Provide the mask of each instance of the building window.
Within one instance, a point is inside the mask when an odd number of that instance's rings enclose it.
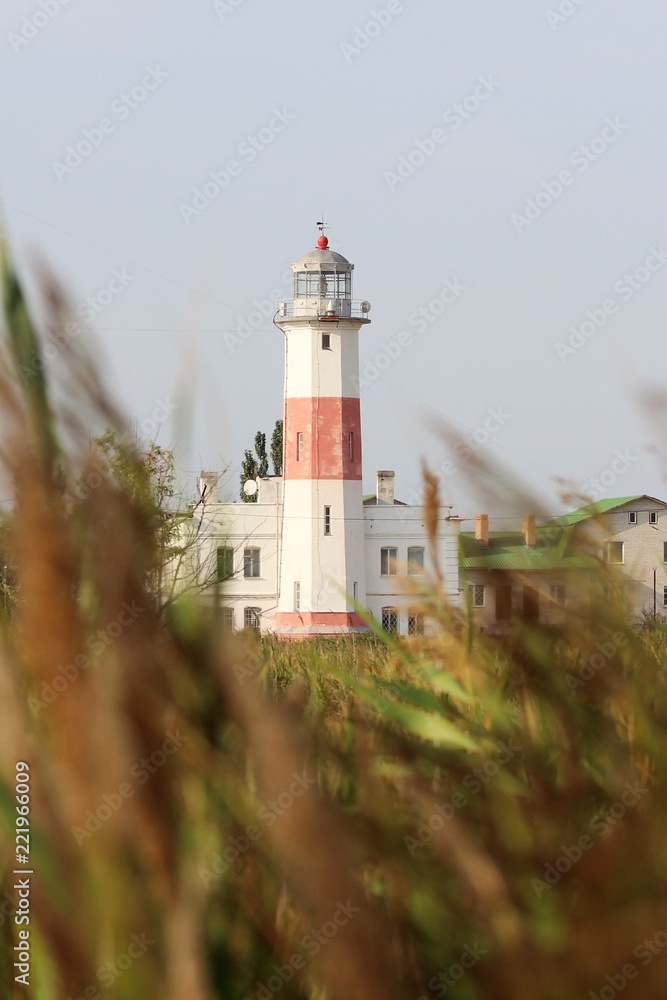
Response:
[[[296,461],[299,462],[303,460],[303,432],[297,432],[296,439]]]
[[[611,541],[606,544],[605,558],[609,563],[618,564],[622,564],[624,561],[624,542],[620,541]]]
[[[550,596],[552,601],[563,606],[565,604],[566,596],[565,586],[561,584],[555,584],[550,586]]]
[[[234,609],[230,607],[224,607],[221,609],[222,613],[222,630],[226,633],[230,633],[234,631],[235,620]]]
[[[330,337],[330,333],[323,333],[321,339],[321,346],[323,350],[330,350],[331,348]]]
[[[260,548],[244,548],[244,578],[260,578]]]
[[[299,613],[300,609],[300,582],[296,581],[294,584],[294,611]]]
[[[658,511],[649,511],[649,524],[654,525],[658,523]]]
[[[260,631],[261,608],[257,607],[244,607],[244,627]]]
[[[354,462],[354,432],[350,431],[348,434],[348,457],[350,462]]]
[[[232,547],[218,547],[216,555],[216,575],[217,581],[223,581],[227,580],[233,576],[233,561],[234,551]]]
[[[356,603],[357,600],[358,588],[358,582],[354,581],[356,582],[353,582],[353,599]]]
[[[383,547],[381,550],[381,576],[397,575],[397,567],[398,550],[394,547]]]
[[[409,575],[419,575],[423,574],[424,566],[424,547],[408,547],[408,571]]]
[[[663,561],[667,563],[667,542],[663,542]]]
[[[477,585],[469,585],[468,591],[470,603],[472,607],[483,607],[485,604],[485,589],[484,585],[475,584]]]
[[[497,623],[508,622],[512,621],[512,589],[511,585],[500,585],[495,588],[495,615]]]
[[[663,606],[667,608],[667,586],[663,586]]]
[[[382,619],[381,617],[382,628],[387,632],[394,635],[398,634],[398,626],[399,618],[397,609],[389,607],[382,609]]]
[[[408,636],[417,635],[424,635],[424,614],[409,614],[408,619]]]
[[[638,515],[636,511],[631,511],[633,512],[628,512],[628,524],[637,524],[638,520]]]
[[[537,588],[525,586],[523,589],[523,616],[526,622],[535,622],[539,621],[539,592]]]
[[[331,506],[324,506],[324,535],[331,535]]]

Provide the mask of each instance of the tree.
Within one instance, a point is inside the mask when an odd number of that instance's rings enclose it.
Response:
[[[255,436],[254,441],[255,455],[249,450],[245,450],[240,479],[240,497],[245,502],[257,502],[257,493],[250,497],[243,491],[246,481],[267,475],[269,466],[266,448],[266,435],[259,430]]]
[[[274,475],[278,476],[282,475],[283,453],[283,420],[277,420],[272,435],[270,449]]]

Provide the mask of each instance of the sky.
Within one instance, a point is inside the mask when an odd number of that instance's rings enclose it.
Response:
[[[665,380],[663,323],[667,304],[667,132],[665,125],[667,7],[663,0],[294,0],[113,1],[4,0],[0,14],[1,78],[0,210],[10,246],[28,287],[34,289],[35,261],[45,263],[66,291],[78,324],[72,332],[93,356],[115,400],[144,437],[174,449],[182,491],[193,498],[200,469],[224,469],[223,488],[236,495],[239,465],[257,430],[270,433],[282,410],[283,338],[271,321],[276,299],[291,298],[289,265],[314,246],[323,213],[331,246],[355,264],[353,298],[370,300],[372,323],[359,333],[365,490],[373,493],[376,469],[395,469],[397,496],[417,503],[424,459],[440,478],[443,499],[467,520],[491,502],[481,493],[476,459],[494,464],[497,516],[510,511],[503,486],[520,482],[542,514],[561,512],[563,488],[597,498],[645,493],[666,499],[662,388]]]

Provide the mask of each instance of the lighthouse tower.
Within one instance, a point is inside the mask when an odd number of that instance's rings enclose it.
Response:
[[[367,630],[365,624],[354,609],[353,600],[366,604],[365,581],[358,334],[361,327],[369,322],[370,304],[352,300],[352,273],[354,265],[329,248],[322,224],[316,247],[293,264],[293,301],[279,303],[276,321],[285,334],[284,463],[283,467],[284,495],[280,565],[280,589],[275,625],[275,633],[294,636],[335,635]]]

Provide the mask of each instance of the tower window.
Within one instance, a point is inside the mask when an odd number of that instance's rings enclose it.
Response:
[[[301,604],[300,599],[300,582],[295,580],[294,585],[294,611],[299,613]]]
[[[298,432],[296,438],[296,461],[301,462],[303,459],[303,432]]]
[[[244,578],[260,578],[260,548],[244,548]]]
[[[330,350],[331,346],[330,333],[323,333],[321,339],[321,346],[323,350]]]
[[[398,550],[394,547],[383,547],[381,550],[381,576],[397,575],[397,566]]]
[[[350,431],[348,434],[348,453],[349,461],[352,462],[354,461],[354,432]]]
[[[324,535],[331,535],[331,506],[324,506]]]

